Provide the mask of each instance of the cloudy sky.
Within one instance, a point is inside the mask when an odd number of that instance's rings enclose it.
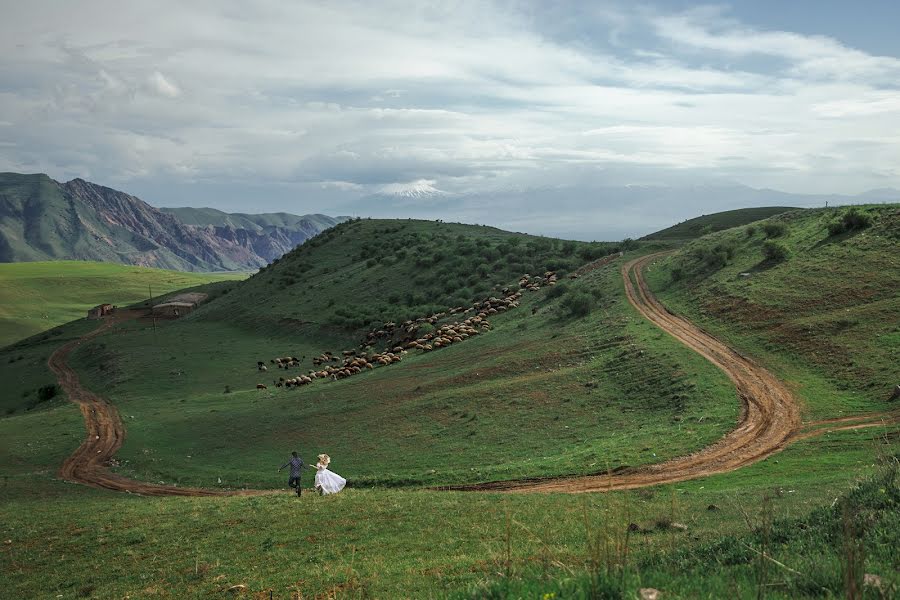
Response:
[[[230,211],[412,216],[485,223],[537,233],[599,239],[641,234],[672,221],[749,202],[767,204],[764,197],[731,193],[729,186],[740,185],[809,194],[855,194],[873,188],[900,187],[900,3],[757,0],[709,5],[681,2],[295,2],[256,0],[202,2],[4,1],[0,27],[0,171],[44,172],[61,181],[80,177],[136,194],[156,206],[212,206]]]

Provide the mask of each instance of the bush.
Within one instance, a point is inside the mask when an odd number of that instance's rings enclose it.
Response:
[[[769,239],[781,237],[785,235],[787,231],[787,227],[783,223],[772,222],[766,223],[761,227],[767,239]]]
[[[552,299],[560,297],[566,293],[569,289],[566,284],[563,283],[550,287],[546,293],[546,297],[549,299]]]
[[[789,253],[786,247],[782,244],[772,241],[767,241],[763,244],[762,251],[765,260],[773,262],[780,262],[784,260],[788,257]]]
[[[829,223],[828,230],[830,236],[838,235],[845,232],[864,229],[868,227],[872,224],[872,219],[869,214],[861,212],[857,208],[852,208],[844,213],[839,220]]]
[[[582,291],[568,293],[562,302],[562,306],[569,312],[570,316],[578,318],[586,316],[593,309],[594,300],[592,296]]]
[[[745,227],[745,234],[747,238],[749,238],[753,236],[756,232],[756,227],[752,225]]]
[[[59,390],[59,386],[56,384],[48,384],[38,389],[38,397],[39,401],[44,402],[49,400],[56,396]]]

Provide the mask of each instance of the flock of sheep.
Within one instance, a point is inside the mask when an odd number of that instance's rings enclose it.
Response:
[[[502,288],[503,298],[491,297],[475,303],[470,307],[457,307],[425,317],[404,322],[399,326],[393,322],[384,323],[381,328],[369,332],[357,350],[342,351],[342,358],[327,351],[312,359],[313,365],[319,369],[310,371],[305,375],[289,378],[281,377],[273,382],[274,386],[289,388],[307,385],[318,379],[339,380],[381,366],[385,366],[399,362],[411,349],[427,352],[446,347],[490,329],[489,317],[518,306],[524,291],[536,291],[545,285],[552,286],[557,282],[556,272],[548,271],[542,276],[523,275],[518,282],[518,289]],[[284,370],[300,365],[301,359],[289,356],[271,359],[270,363]],[[465,319],[437,326],[439,321],[451,315],[463,315],[474,313]],[[375,352],[369,350],[379,342],[394,346],[391,351]],[[260,360],[256,366],[261,373],[267,371],[266,365]],[[418,335],[425,324],[432,326],[432,330]],[[267,385],[257,384],[257,390],[267,390]]]

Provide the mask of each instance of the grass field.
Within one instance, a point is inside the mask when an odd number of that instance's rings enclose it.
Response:
[[[205,274],[170,271],[105,263],[78,261],[53,261],[49,262],[0,263],[0,348],[59,325],[85,316],[87,309],[101,303],[125,305],[148,298],[148,285],[156,296],[175,290],[222,280],[235,280],[247,277],[242,274]]]
[[[356,221],[342,225],[239,285],[211,284],[211,301],[190,316],[165,322],[129,321],[79,347],[70,360],[88,386],[117,404],[128,431],[114,471],[148,481],[217,487],[283,488],[287,480],[276,470],[293,448],[308,460],[325,450],[351,485],[336,497],[294,496],[283,490],[252,498],[143,498],[91,489],[56,480],[57,467],[85,435],[78,410],[57,397],[35,408],[26,392],[47,381],[46,355],[94,325],[81,320],[0,350],[0,376],[15,383],[3,397],[7,417],[0,418],[0,568],[12,597],[274,597],[635,598],[640,587],[660,588],[667,598],[844,597],[869,574],[879,578],[856,597],[885,598],[896,593],[900,536],[896,428],[888,426],[830,433],[796,442],[774,456],[732,473],[634,491],[587,495],[436,492],[429,485],[596,472],[657,462],[707,446],[735,424],[739,403],[725,375],[641,318],[624,298],[620,262],[660,245],[567,244],[484,228],[425,222]],[[805,404],[807,421],[886,407],[854,368],[826,369],[800,346],[780,351],[779,324],[811,318],[801,297],[831,299],[867,284],[869,303],[838,305],[863,333],[827,335],[834,345],[852,349],[855,363],[884,370],[885,381],[896,374],[889,317],[894,272],[891,206],[860,232],[821,238],[818,228],[838,217],[809,210],[776,219],[789,225],[778,237],[791,254],[777,265],[758,265],[764,230],[730,230],[704,237],[652,268],[649,277],[665,302],[745,351],[787,380]],[[552,288],[526,293],[520,307],[491,318],[492,330],[431,354],[409,353],[401,363],[334,382],[319,381],[298,390],[254,389],[283,373],[256,371],[256,361],[289,354],[303,358],[302,373],[316,353],[354,347],[370,326],[482,295],[553,265],[562,272],[619,248],[630,252],[617,262]],[[866,283],[871,272],[809,273],[834,258],[820,252],[840,252],[883,273],[878,284]],[[764,325],[740,310],[713,312],[739,290],[755,305],[781,307]],[[723,266],[710,271],[707,258],[723,240],[735,243]],[[468,292],[457,294],[444,283],[459,277]],[[588,311],[574,313],[572,298],[586,301]]]
[[[478,494],[383,489],[350,489],[334,497],[278,495],[253,498],[196,499],[142,498],[87,489],[52,480],[46,475],[74,441],[57,433],[77,428],[76,410],[65,406],[43,414],[55,427],[53,432],[33,420],[10,429],[8,419],[0,422],[1,439],[13,450],[20,474],[7,488],[0,510],[0,567],[7,578],[6,592],[15,597],[207,597],[233,589],[241,597],[299,598],[304,597],[544,597],[635,597],[638,587],[656,587],[672,598],[756,598],[761,585],[769,598],[843,596],[843,572],[847,568],[839,498],[848,493],[867,552],[858,567],[896,586],[897,505],[900,497],[896,478],[885,478],[896,443],[885,442],[878,430],[842,432],[798,443],[776,457],[731,474],[633,492],[583,496]],[[850,491],[867,477],[877,477],[859,491]],[[780,562],[784,569],[759,557],[759,551]],[[610,592],[591,596],[592,585]],[[630,522],[641,530],[627,533]]]

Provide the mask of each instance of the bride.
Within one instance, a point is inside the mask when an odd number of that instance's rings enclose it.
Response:
[[[327,454],[321,454],[317,456],[318,462],[315,466],[317,472],[315,478],[315,488],[320,494],[324,495],[337,493],[343,489],[346,483],[344,478],[329,470],[330,458]]]

